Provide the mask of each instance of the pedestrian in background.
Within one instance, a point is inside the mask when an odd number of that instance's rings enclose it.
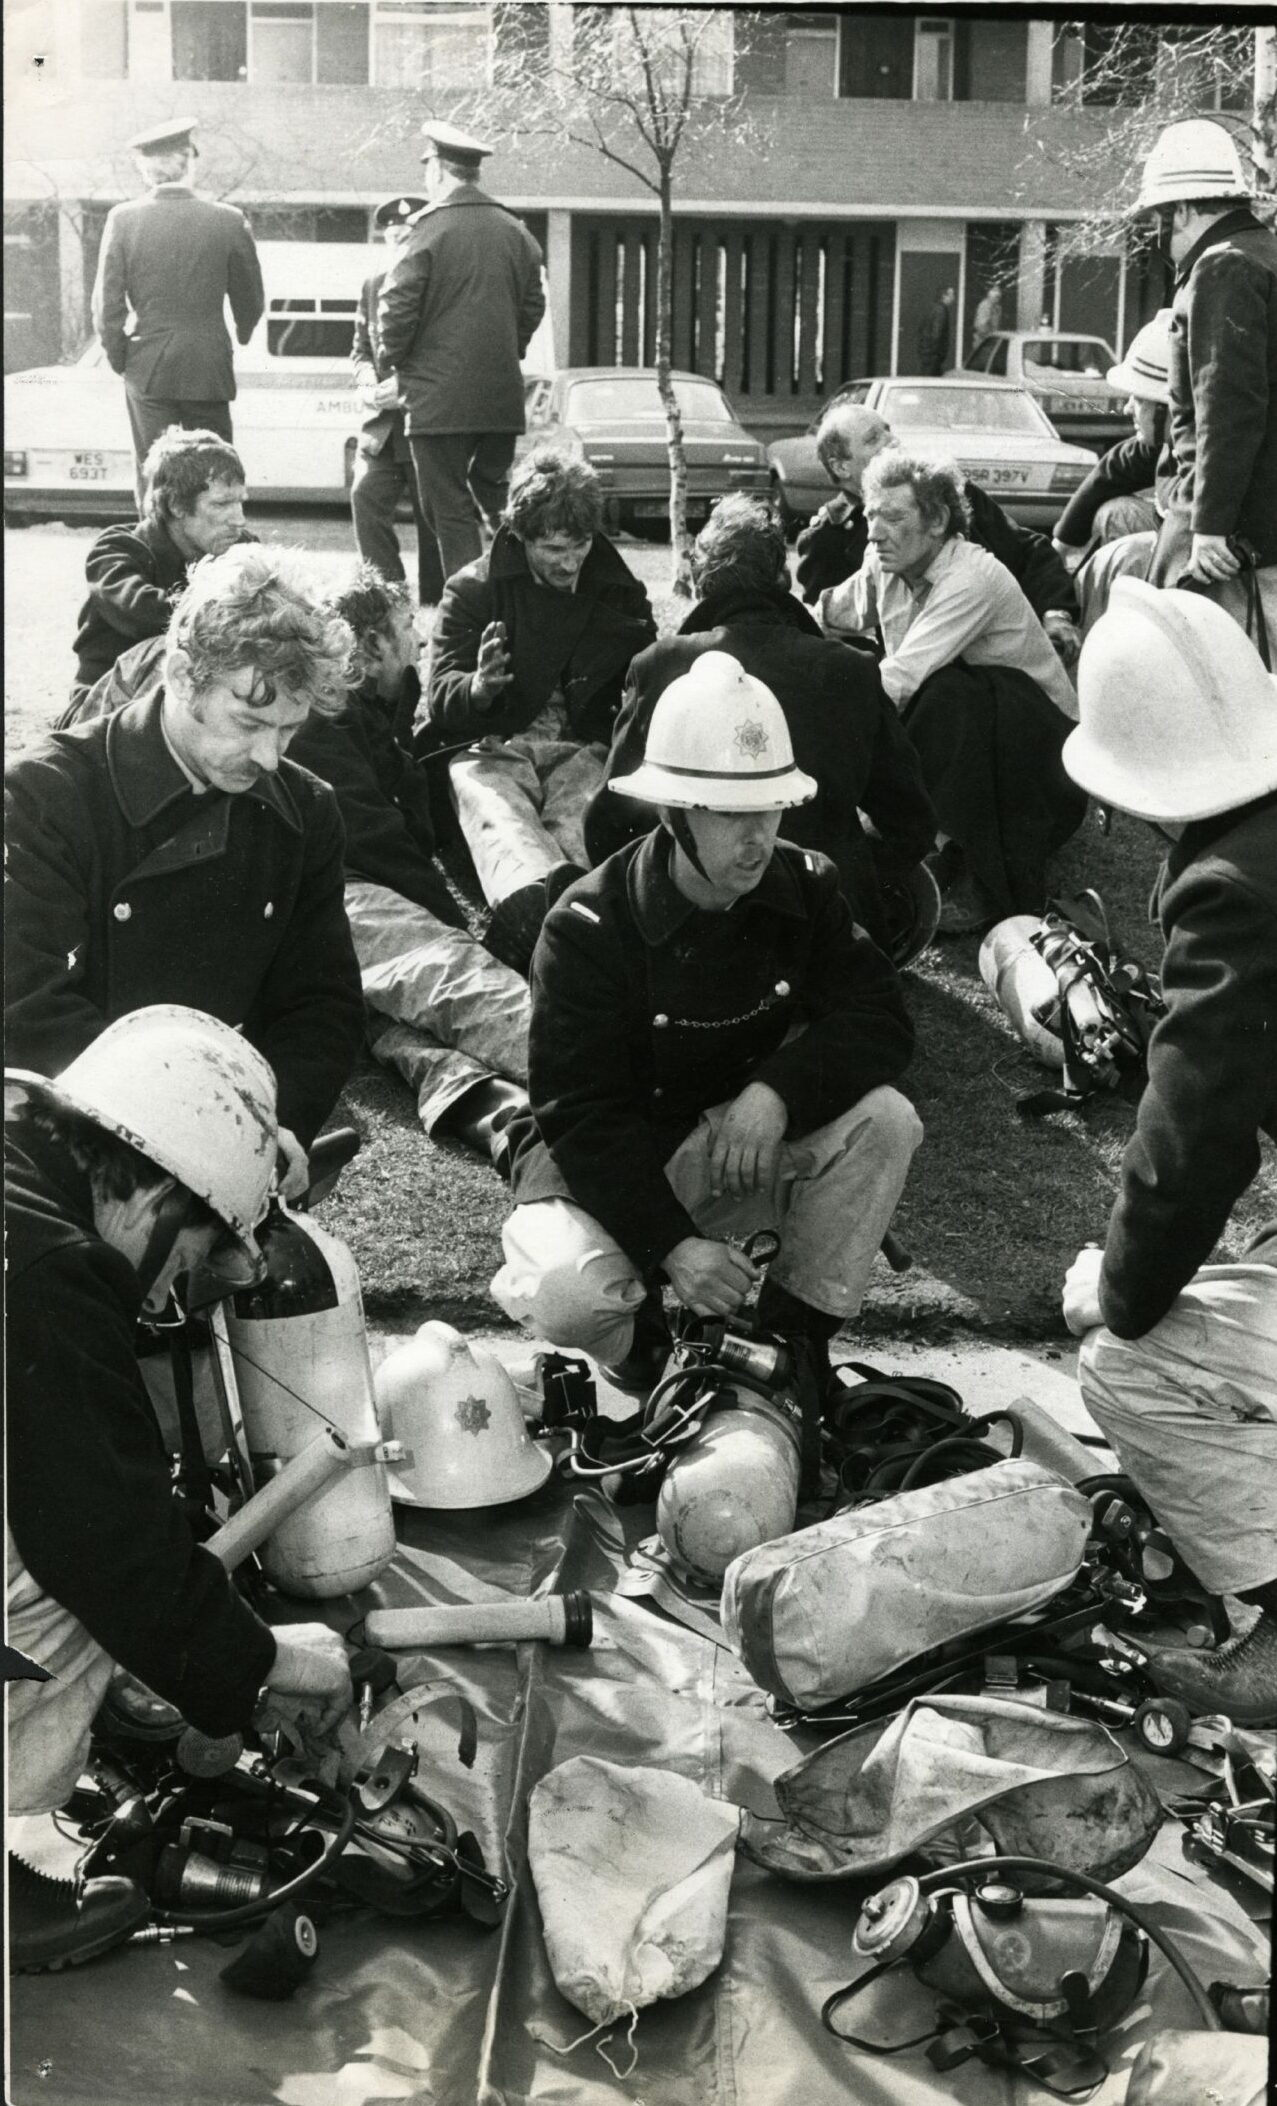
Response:
[[[408,494],[416,522],[419,604],[436,606],[442,592],[443,576],[437,541],[420,504],[397,378],[378,380],[376,344],[377,304],[388,263],[364,280],[357,312],[352,356],[357,390],[364,414],[351,493],[352,522],[357,550],[390,584],[404,581],[405,570],[393,521],[402,495]],[[415,217],[428,207],[424,196],[400,195],[383,201],[374,211],[373,226],[392,256],[406,244]]]
[[[934,378],[941,375],[948,369],[953,337],[953,311],[956,295],[953,287],[946,287],[938,296],[919,326],[917,342],[919,374]]]
[[[445,581],[483,552],[482,518],[494,533],[504,509],[516,439],[525,427],[523,382],[520,361],[545,310],[541,250],[520,220],[480,188],[476,177],[492,148],[445,123],[423,125],[425,186],[431,205],[414,221],[408,241],[382,282],[377,313],[377,371],[381,380],[397,376],[420,502],[438,541]]]
[[[224,302],[229,297],[239,343],[246,344],[264,312],[264,292],[255,243],[245,215],[235,207],[194,196],[192,180],[194,120],[171,120],[128,141],[149,194],[112,208],[106,221],[93,296],[93,320],[112,369],[123,375],[136,459],[139,511],[142,503],[142,465],[156,439],[171,425],[209,430],[230,443],[233,438],[230,404],[236,393],[232,348],[224,317]]]
[[[1002,327],[1002,294],[1000,285],[993,283],[986,290],[975,311],[972,327],[972,343],[974,349],[986,336],[999,332]]]

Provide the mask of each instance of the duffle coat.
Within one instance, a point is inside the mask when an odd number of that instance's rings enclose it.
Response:
[[[893,966],[854,923],[829,860],[781,841],[756,889],[723,914],[699,910],[676,888],[669,867],[670,836],[659,827],[570,886],[546,918],[533,960],[529,1064],[530,1112],[515,1139],[515,1202],[569,1197],[606,1228],[640,1271],[649,1275],[680,1240],[700,1233],[668,1183],[664,1165],[705,1109],[733,1098],[754,1079],[774,1087],[787,1106],[789,1138],[815,1131],[903,1072],[912,1051],[913,1029]]]
[[[1136,1129],[1123,1157],[1119,1195],[1110,1218],[1100,1282],[1100,1302],[1105,1324],[1122,1338],[1140,1337],[1158,1322],[1216,1245],[1236,1202],[1259,1172],[1261,1129],[1277,1139],[1277,792],[1252,805],[1188,825],[1163,866],[1153,900],[1166,942],[1161,983],[1167,1006],[1148,1047],[1148,1081],[1140,1099]]]
[[[280,1120],[307,1146],[333,1107],[356,1059],[364,1035],[361,983],[343,903],[343,828],[331,789],[288,760],[244,794],[194,791],[168,748],[161,724],[162,690],[154,686],[123,709],[49,737],[6,771],[7,871],[5,905],[7,1059],[54,1076],[112,1020],[142,1005],[175,1001],[205,1010],[245,1032],[276,1072]]]
[[[597,533],[571,594],[541,585],[531,573],[521,539],[502,526],[487,553],[448,579],[433,634],[425,705],[430,731],[436,745],[488,737],[510,738],[527,729],[557,689],[563,693],[570,733],[585,743],[609,739],[631,658],[653,641],[656,632],[646,591],[607,536]],[[504,623],[512,672],[511,683],[486,710],[473,701],[473,679],[484,629],[497,619]]]
[[[520,219],[474,184],[462,184],[415,220],[410,238],[381,279],[373,340],[379,378],[398,373],[408,435],[523,432],[525,425],[523,377],[520,362],[545,311],[541,250]]]
[[[136,1273],[96,1231],[88,1179],[57,1145],[21,1118],[6,1126],[5,1160],[7,1255],[7,1498],[9,1523],[20,1557],[41,1590],[75,1616],[109,1656],[178,1708],[189,1722],[210,1735],[246,1727],[256,1695],[276,1655],[272,1634],[239,1594],[216,1557],[196,1543],[170,1484],[169,1461],[138,1364],[134,1340],[142,1298]]]

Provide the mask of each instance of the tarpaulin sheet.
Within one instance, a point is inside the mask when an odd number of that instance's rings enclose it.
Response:
[[[574,1499],[556,1479],[520,1508],[449,1516],[399,1510],[400,1549],[389,1573],[355,1603],[330,1604],[333,1624],[346,1630],[362,1608],[464,1599],[475,1581],[521,1595],[551,1586],[590,1588],[596,1599],[596,1643],[589,1652],[530,1645],[402,1655],[396,1722],[416,1721],[424,1787],[477,1833],[490,1866],[506,1869],[514,1888],[503,1925],[489,1932],[462,1918],[414,1921],[357,1912],[321,1924],[318,1962],[290,2002],[253,2003],[219,1981],[227,1950],[196,1936],[163,1948],[122,1949],[63,1975],[11,1979],[10,2096],[19,2106],[93,2100],[95,2106],[371,2106],[398,2099],[438,2106],[778,2106],[1020,2106],[1045,2094],[976,2062],[938,2076],[919,2052],[884,2061],[845,2048],[819,2027],[821,2002],[857,1972],[850,1937],[863,1885],[799,1886],[737,1858],[723,1964],[698,1990],[639,2015],[633,2074],[618,2079],[589,2041],[563,2053],[590,2024],[553,1986],[525,1854],[527,1797],[536,1779],[573,1754],[666,1767],[760,1814],[775,1812],[770,1781],[816,1743],[781,1731],[767,1718],[761,1696],[729,1650],[614,1592],[627,1546],[652,1527],[651,1508],[614,1510],[595,1492]],[[1267,1943],[1234,1897],[1183,1860],[1177,1822],[1168,1822],[1145,1861],[1118,1884],[1173,1936],[1206,1980],[1258,1981],[1267,1970]],[[1130,2014],[1102,2043],[1112,2067],[1097,2106],[1119,2106],[1136,2050],[1153,2028],[1196,2027],[1188,1994],[1154,1951],[1148,1984]],[[935,2000],[901,1970],[857,2008],[857,2029],[897,2038],[931,2024]],[[471,1770],[456,1760],[462,1691],[478,1713],[479,1753]],[[609,2039],[613,2062],[628,2067],[623,2027]]]

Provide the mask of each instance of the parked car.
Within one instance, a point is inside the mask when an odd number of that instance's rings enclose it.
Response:
[[[1096,336],[1040,329],[1035,331],[1001,331],[982,338],[973,348],[960,371],[1001,377],[1029,388],[1062,437],[1101,452],[1129,435],[1130,426],[1124,410],[1125,391],[1110,387],[1106,377],[1117,357],[1106,341]]]
[[[596,470],[605,490],[607,525],[642,530],[669,519],[669,470],[665,417],[654,369],[636,366],[563,368],[554,378],[528,385],[528,432],[520,444],[521,453],[541,443],[577,447]],[[678,370],[671,376],[682,415],[687,469],[687,514],[692,527],[703,523],[714,500],[731,490],[766,493],[770,479],[765,448],[742,427],[726,397],[714,381]]]
[[[366,275],[386,262],[385,252],[355,243],[262,243],[259,250],[267,296],[266,312],[247,346],[235,348],[237,396],[232,408],[235,443],[244,463],[251,498],[261,501],[345,504],[353,472],[362,411],[353,385],[351,350],[359,291]],[[4,503],[6,516],[32,514],[122,519],[134,514],[134,463],[123,380],[110,369],[101,344],[93,339],[75,362],[19,372],[5,378]],[[530,345],[524,373],[550,370],[553,363],[547,321]]]
[[[929,378],[873,378],[850,383],[834,396],[835,401],[862,403],[883,415],[903,445],[956,458],[965,476],[987,490],[1020,524],[1050,528],[1094,464],[1093,453],[1061,439],[1029,390],[998,380],[979,381],[964,376]],[[827,500],[834,488],[815,451],[818,416],[803,434],[768,446],[773,488],[787,526],[799,526]]]

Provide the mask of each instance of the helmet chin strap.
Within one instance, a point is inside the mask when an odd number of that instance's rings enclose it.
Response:
[[[669,808],[669,826],[674,839],[701,878],[708,884],[712,883],[700,857],[690,825],[688,812],[681,808]]]
[[[171,1256],[178,1237],[186,1223],[188,1212],[188,1194],[182,1186],[175,1184],[164,1194],[158,1205],[136,1270],[142,1286],[144,1299],[149,1296]]]

